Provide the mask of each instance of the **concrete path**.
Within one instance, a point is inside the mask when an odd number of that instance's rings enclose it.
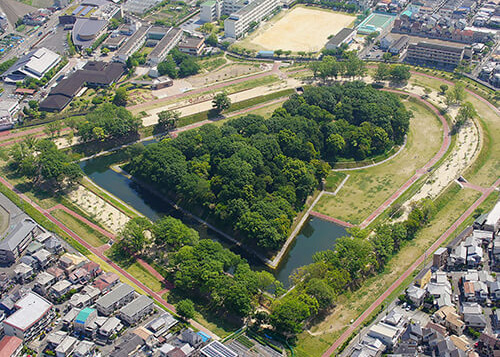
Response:
[[[393,292],[403,283],[403,281],[413,273],[427,257],[431,256],[440,245],[447,240],[450,235],[471,215],[478,206],[485,201],[488,196],[493,192],[500,183],[500,179],[498,179],[487,191],[482,194],[479,199],[474,202],[429,248],[379,297],[377,299],[371,306],[360,315],[323,355],[323,357],[327,357],[332,355],[362,323],[365,319],[375,311],[389,296]]]

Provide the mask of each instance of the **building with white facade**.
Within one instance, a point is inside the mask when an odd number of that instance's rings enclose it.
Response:
[[[203,2],[200,6],[200,17],[201,21],[206,22],[211,22],[216,20],[220,18],[221,14],[221,4],[219,1],[215,0],[210,0]]]
[[[39,80],[49,71],[61,61],[61,56],[54,52],[45,48],[39,48],[41,49],[36,49],[23,56],[2,75],[5,82],[13,83],[24,80],[26,77],[30,77]]]
[[[15,303],[16,311],[3,321],[4,332],[8,336],[15,336],[24,340],[29,339],[38,334],[49,324],[53,317],[52,304],[34,292],[30,292]]]
[[[231,14],[224,22],[225,37],[238,38],[248,31],[253,23],[257,23],[259,22],[271,14],[280,4],[278,0],[254,0],[249,2],[245,1],[242,3],[247,3],[242,8],[236,9],[240,6],[241,2],[224,2],[224,13],[226,9],[237,10]]]

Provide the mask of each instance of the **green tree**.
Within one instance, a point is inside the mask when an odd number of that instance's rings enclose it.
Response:
[[[188,227],[179,220],[169,216],[165,216],[155,222],[151,229],[155,242],[159,246],[169,246],[172,250],[176,250],[185,245],[196,245],[199,239],[199,236],[196,230]]]
[[[147,218],[143,217],[137,217],[128,221],[125,225],[121,231],[119,235],[120,244],[131,254],[141,253],[145,247],[148,242],[148,240],[145,232],[151,227],[151,224]]]
[[[303,328],[303,322],[318,310],[318,304],[316,299],[305,294],[302,294],[298,296],[288,296],[274,303],[270,317],[270,322],[278,332],[287,335],[294,335],[300,333]]]
[[[411,76],[411,74],[408,66],[402,65],[394,65],[390,71],[390,76],[393,81],[398,82],[405,82],[409,80]]]
[[[216,34],[214,33],[212,33],[206,38],[205,43],[210,46],[215,47],[218,45],[218,39]]]
[[[222,92],[215,95],[212,101],[212,105],[216,112],[219,113],[227,109],[231,106],[231,101],[226,92]]]
[[[389,65],[388,65],[385,63],[379,63],[377,67],[377,69],[373,77],[374,80],[378,82],[386,80],[389,76],[391,71]]]
[[[453,128],[455,132],[461,127],[468,121],[476,117],[477,117],[477,112],[472,103],[468,102],[464,102],[461,106],[455,119],[454,127]]]
[[[441,94],[443,94],[444,95],[447,91],[449,87],[447,86],[449,85],[443,84],[440,85]]]
[[[184,299],[179,301],[176,305],[176,311],[178,315],[182,317],[186,321],[191,319],[194,318],[195,314],[195,309],[193,301],[189,299]]]
[[[166,75],[174,79],[178,77],[178,72],[176,64],[171,55],[168,55],[166,59],[158,64],[157,69],[160,75],[162,76]]]
[[[158,118],[157,129],[162,131],[175,129],[177,125],[177,123],[180,117],[180,113],[177,111],[170,110],[166,110],[158,113]]]
[[[121,88],[116,89],[115,94],[113,98],[113,104],[117,106],[126,106],[128,98],[128,94],[125,88],[123,87],[119,87]]]

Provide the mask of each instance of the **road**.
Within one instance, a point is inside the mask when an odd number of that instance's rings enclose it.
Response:
[[[483,203],[486,199],[500,184],[500,178],[490,187],[443,233],[407,270],[366,310],[360,315],[323,355],[325,357],[332,355],[363,322],[366,318],[374,312],[389,296],[393,292],[402,284],[404,280],[412,274],[425,259],[433,254],[435,250],[449,238],[454,232],[474,211],[479,205]]]

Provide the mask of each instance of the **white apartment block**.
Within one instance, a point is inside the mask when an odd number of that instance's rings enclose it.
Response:
[[[203,2],[200,6],[200,17],[201,21],[206,22],[212,22],[220,18],[221,14],[221,4],[216,0],[210,0]]]
[[[255,0],[251,1],[224,1],[223,13],[231,12],[231,14],[224,22],[225,37],[236,38],[234,39],[241,37],[249,28],[252,23],[259,22],[272,13],[279,5],[279,0]],[[238,9],[238,8],[243,2],[244,6]]]

